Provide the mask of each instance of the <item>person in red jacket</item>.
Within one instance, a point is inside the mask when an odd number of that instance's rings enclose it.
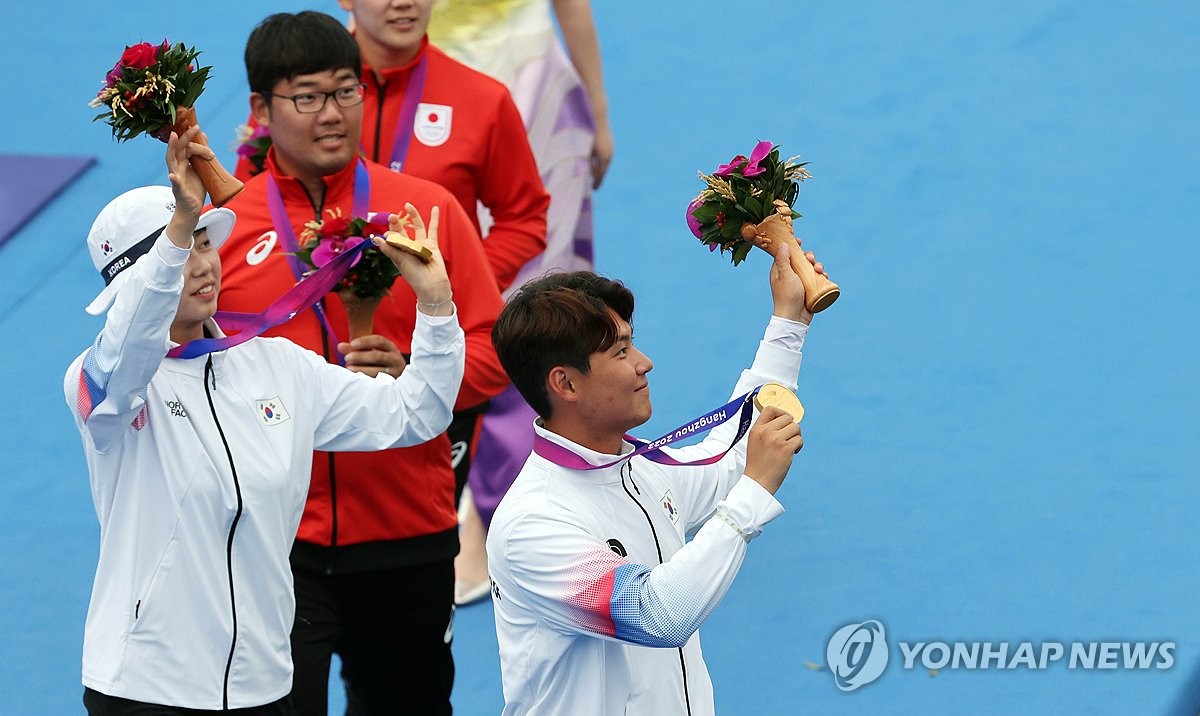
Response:
[[[425,33],[434,0],[339,0],[342,7],[352,13],[355,37],[363,59],[362,80],[366,87],[361,145],[364,156],[395,171],[433,181],[453,193],[482,237],[493,275],[501,292],[511,285],[519,270],[546,248],[546,220],[551,198],[543,186],[519,111],[504,84],[453,59],[429,43]],[[240,154],[235,173],[243,181],[258,171],[250,157]],[[492,221],[485,235],[481,230],[477,206],[485,207]],[[252,115],[248,126],[259,126]]]
[[[351,26],[364,60],[363,81],[367,85],[364,115],[363,149],[367,157],[400,171],[441,183],[456,195],[469,215],[477,216],[476,201],[488,209],[493,222],[483,243],[500,291],[507,290],[525,264],[545,251],[549,194],[545,191],[522,118],[506,87],[500,82],[453,59],[429,43],[426,33],[435,0],[339,0],[341,7],[351,13]],[[469,494],[461,495],[474,461],[485,405],[476,410],[456,413],[450,430],[462,524],[460,528],[461,549],[456,562],[455,602],[461,606],[479,600],[489,593],[481,524]]]
[[[550,196],[544,188],[522,117],[506,87],[500,82],[457,61],[429,43],[426,33],[434,0],[339,0],[341,7],[352,14],[353,33],[364,61],[361,77],[366,87],[360,143],[364,156],[395,171],[439,183],[455,195],[478,231],[481,227],[477,207],[482,205],[490,215],[491,224],[484,238],[484,249],[499,290],[508,289],[522,268],[546,249],[547,219]],[[460,556],[456,601],[462,605],[487,595],[486,562],[478,513],[465,501],[464,554]],[[482,415],[488,405],[462,406],[449,430],[458,497],[468,480]],[[250,158],[240,151],[236,174],[245,181],[256,170]],[[257,126],[252,116],[249,125]]]
[[[350,713],[449,713],[453,666],[450,645],[453,603],[453,558],[459,546],[449,440],[443,435],[419,446],[373,453],[314,455],[312,483],[291,558],[298,607],[291,640],[295,667],[293,700],[299,714],[326,713],[330,653],[341,655]],[[490,342],[490,330],[503,302],[490,273],[483,246],[467,214],[447,190],[431,182],[395,172],[358,157],[363,111],[359,50],[351,34],[334,18],[312,11],[269,16],[251,33],[245,51],[253,117],[273,134],[264,172],[249,180],[244,191],[227,205],[239,215],[238,226],[221,250],[226,282],[220,300],[222,310],[257,312],[296,281],[289,255],[304,224],[340,212],[344,217],[397,209],[411,202],[424,217],[436,207],[440,214],[439,244],[447,266],[459,319],[466,336],[466,369],[456,408],[481,404],[508,383]],[[415,321],[415,296],[399,281],[375,313],[375,334],[348,341],[345,307],[334,293],[275,332],[336,361],[341,353],[348,368],[370,374],[403,372]]]

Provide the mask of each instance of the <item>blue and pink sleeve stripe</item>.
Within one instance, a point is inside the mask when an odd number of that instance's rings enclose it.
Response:
[[[651,571],[650,567],[630,562],[611,553],[601,561],[610,563],[610,567],[587,581],[577,581],[571,585],[571,603],[580,626],[588,631],[630,643],[653,647],[672,647],[682,645],[699,628],[699,623],[680,622],[679,617],[693,611],[684,607],[687,601],[684,594],[663,594],[645,587]],[[588,567],[596,566],[597,559],[588,560]]]
[[[110,375],[100,370],[95,357],[99,347],[99,337],[96,342],[86,353],[80,373],[76,399],[77,403],[77,410],[81,418],[85,421],[89,418],[92,412],[105,398],[107,394],[104,387]]]

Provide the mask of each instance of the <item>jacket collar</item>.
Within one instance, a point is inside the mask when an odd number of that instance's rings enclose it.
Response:
[[[214,372],[219,376],[225,360],[227,351],[221,350],[191,359],[177,358],[166,358],[160,366],[170,371],[187,375],[203,375],[204,367],[208,356],[212,359]],[[204,324],[209,337],[222,338],[226,335],[213,318],[209,318]],[[167,350],[173,349],[181,344],[168,339],[167,344]]]
[[[409,62],[401,66],[396,67],[382,68],[378,70],[378,74],[382,77],[384,83],[389,83],[396,78],[408,75],[422,59],[431,54],[431,48],[429,44],[428,36],[422,38],[421,45],[415,57]],[[364,62],[361,77],[371,85],[377,71]]]
[[[569,450],[578,455],[591,465],[600,465],[612,462],[633,451],[635,446],[626,441],[622,441],[621,451],[619,455],[611,455],[592,450],[546,429],[542,423],[541,417],[534,421],[534,432],[539,436]],[[620,481],[622,467],[625,463],[621,462],[606,468],[587,471],[573,470],[569,468],[559,468],[578,478],[592,482],[607,483]],[[552,464],[549,460],[538,456],[535,452],[534,457]]]
[[[275,149],[271,146],[266,157],[265,168],[275,179],[285,204],[291,206],[295,201],[311,206],[311,201],[303,184],[296,178],[282,172],[275,161]],[[356,154],[355,159],[336,172],[322,177],[326,187],[324,203],[328,207],[331,197],[352,195],[357,163],[362,160],[360,154]]]

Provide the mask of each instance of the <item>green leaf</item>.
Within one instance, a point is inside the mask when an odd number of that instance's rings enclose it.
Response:
[[[750,215],[757,218],[756,223],[764,218],[764,205],[757,198],[748,195],[743,200]]]
[[[741,263],[748,255],[753,246],[753,245],[747,242],[743,242],[733,250],[732,259],[733,263],[735,266]]]
[[[716,205],[710,202],[706,202],[692,211],[693,217],[702,224],[714,221],[719,210]]]

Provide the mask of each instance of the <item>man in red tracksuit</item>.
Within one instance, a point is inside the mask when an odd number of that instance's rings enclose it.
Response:
[[[394,3],[395,10],[358,9],[353,0],[340,0],[344,9],[355,12],[357,41],[364,61],[361,77],[366,86],[361,141],[363,156],[399,172],[432,181],[448,189],[460,202],[477,231],[480,227],[476,205],[486,206],[492,221],[483,242],[491,270],[501,291],[508,288],[523,265],[541,253],[546,247],[546,219],[550,198],[542,183],[522,118],[504,84],[453,59],[429,43],[425,33],[433,0]],[[244,181],[256,171],[248,158],[240,156],[235,174]],[[411,117],[405,114],[405,100],[416,90],[420,92]],[[390,15],[405,17],[413,16],[408,26],[390,20]]]
[[[364,61],[361,76],[366,88],[360,145],[365,157],[399,172],[432,181],[454,193],[477,231],[481,230],[477,206],[482,203],[493,220],[482,243],[499,290],[507,289],[525,264],[545,251],[549,195],[543,186],[522,118],[506,87],[500,82],[453,59],[429,43],[426,36],[433,0],[339,0],[342,8],[353,13],[356,40]],[[487,405],[460,404],[450,429],[457,496],[466,484],[480,419]],[[481,537],[476,536],[468,551],[467,584],[486,583]],[[235,174],[244,180],[253,174],[254,166],[246,157],[240,157]]]
[[[450,650],[454,558],[458,544],[449,440],[444,436],[415,447],[361,454],[315,453],[312,484],[291,558],[298,606],[291,640],[295,670],[293,699],[299,714],[325,714],[330,653],[341,655],[350,713],[449,713],[453,666]],[[424,218],[439,209],[438,241],[447,265],[459,318],[466,336],[466,371],[456,407],[476,405],[500,391],[507,381],[490,343],[490,329],[502,305],[480,241],[466,213],[448,191],[430,182],[399,174],[358,157],[363,107],[358,48],[352,37],[335,19],[317,12],[273,15],[262,22],[247,41],[246,56],[253,117],[274,136],[265,171],[248,182],[243,193],[227,204],[239,217],[234,232],[222,248],[224,280],[221,309],[256,313],[296,281],[288,256],[290,235],[298,235],[306,223],[338,210],[351,217],[363,210],[397,212],[410,202]],[[352,370],[397,375],[403,370],[415,320],[415,296],[399,281],[374,317],[376,334],[338,344],[333,337],[347,338],[346,314],[339,298],[331,294],[323,300],[324,320],[310,310],[285,324],[276,332],[335,361],[339,350]]]

